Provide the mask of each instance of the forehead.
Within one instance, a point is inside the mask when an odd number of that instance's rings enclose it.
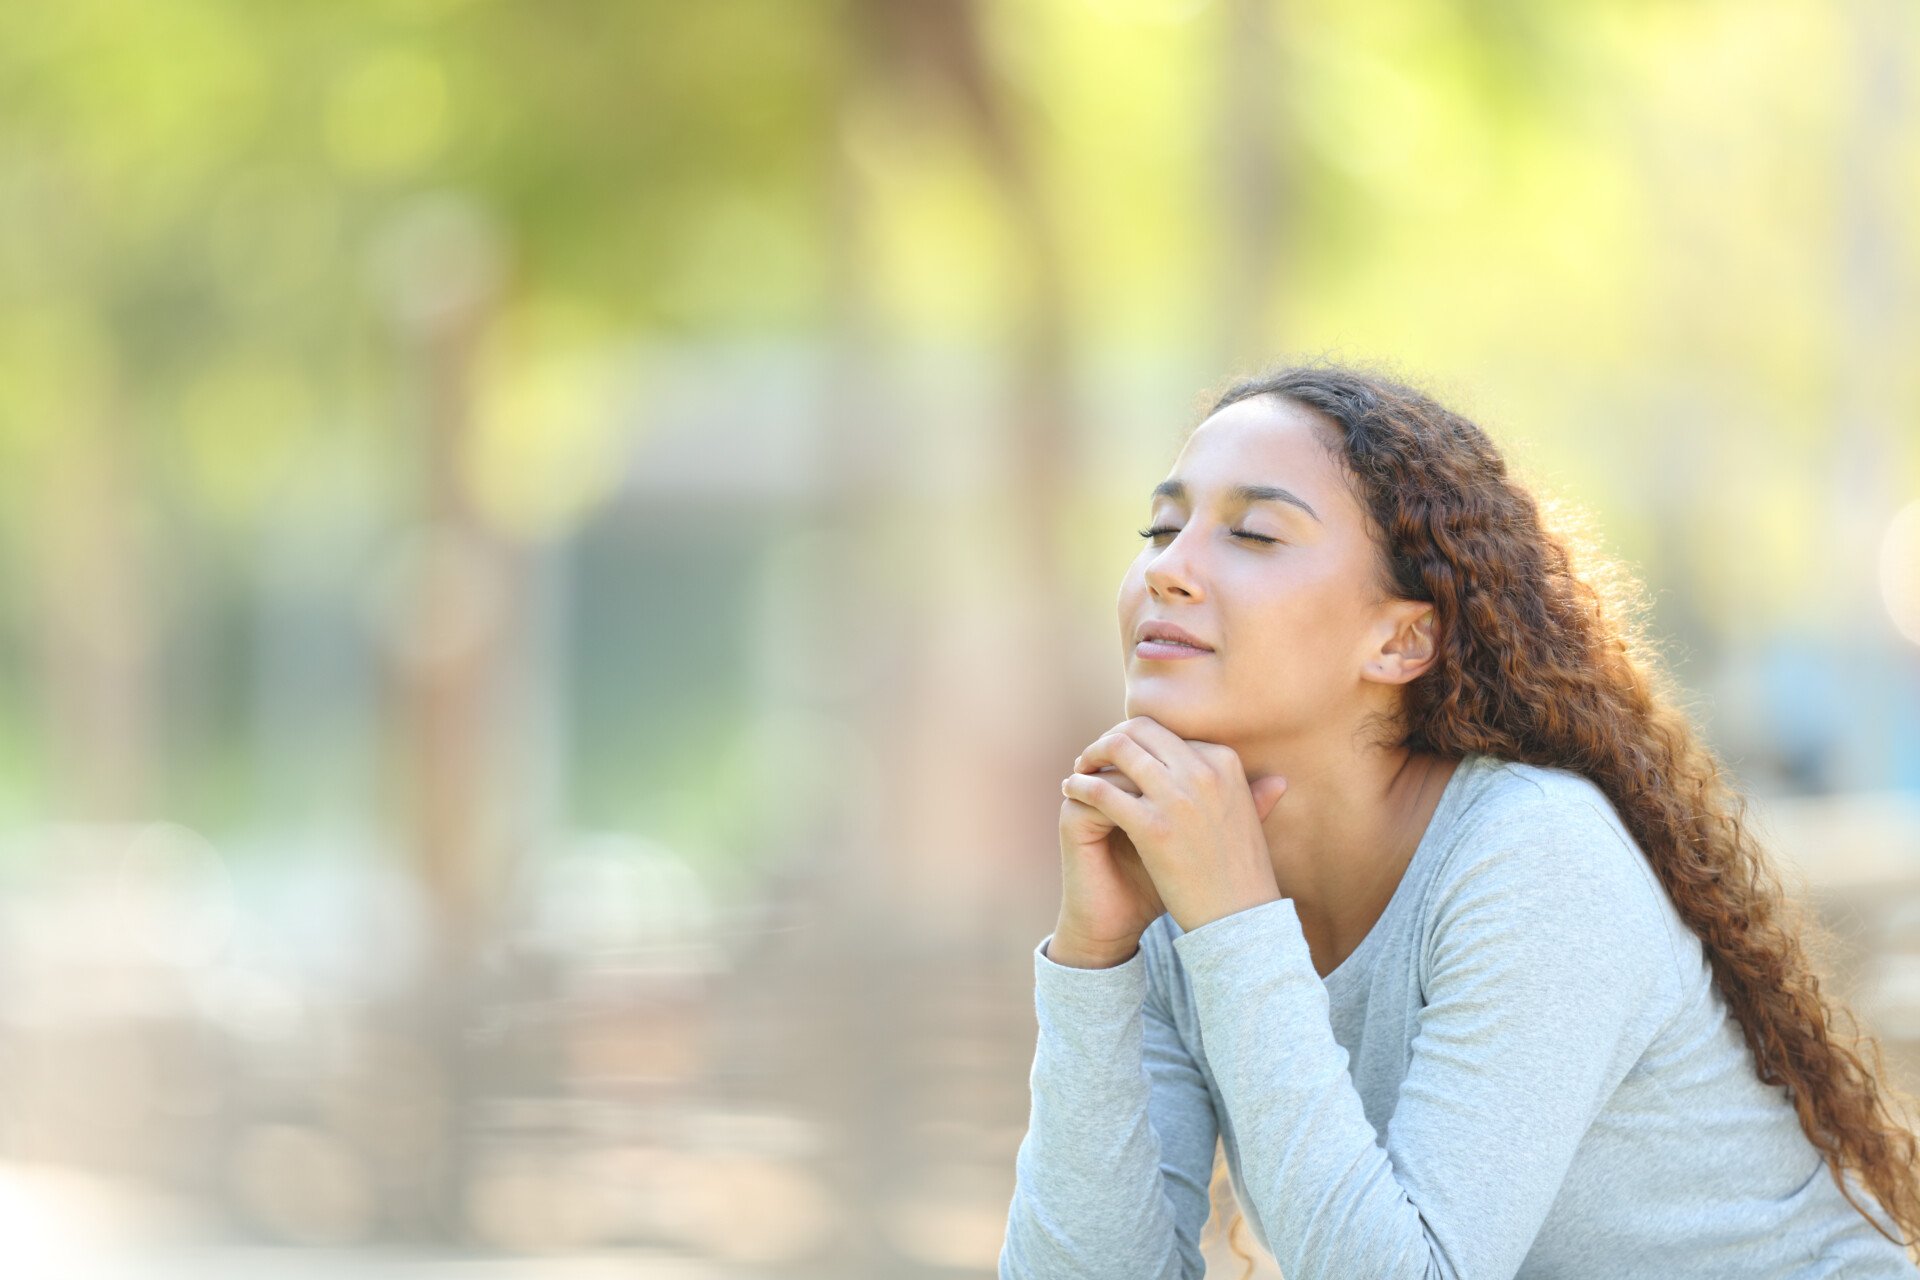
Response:
[[[1330,455],[1331,429],[1313,412],[1284,397],[1264,395],[1235,402],[1209,417],[1188,436],[1170,473],[1183,479],[1196,501],[1208,501],[1214,491],[1245,483],[1279,485],[1294,490],[1324,514],[1338,503],[1344,488],[1335,459]]]

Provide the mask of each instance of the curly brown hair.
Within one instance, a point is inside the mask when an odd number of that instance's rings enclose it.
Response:
[[[1920,1237],[1920,1141],[1903,1116],[1914,1100],[1888,1082],[1881,1048],[1844,1004],[1822,992],[1819,971],[1833,950],[1832,936],[1781,887],[1769,857],[1745,825],[1747,802],[1693,729],[1678,690],[1642,631],[1646,597],[1629,573],[1597,553],[1562,503],[1536,501],[1482,428],[1391,376],[1322,359],[1234,380],[1205,415],[1252,396],[1280,396],[1316,412],[1339,438],[1325,441],[1354,483],[1379,548],[1380,591],[1433,604],[1440,638],[1438,661],[1405,688],[1393,739],[1406,750],[1457,758],[1471,752],[1580,772],[1606,792],[1680,913],[1701,941],[1718,988],[1742,1028],[1760,1082],[1783,1088],[1842,1193],[1884,1235],[1888,1234],[1849,1192],[1842,1170],[1854,1170],[1901,1229]],[[1235,1238],[1243,1220],[1237,1206],[1226,1236],[1252,1275],[1253,1261]],[[1214,1194],[1225,1182],[1224,1152],[1216,1148]],[[1920,1246],[1899,1241],[1920,1262]]]

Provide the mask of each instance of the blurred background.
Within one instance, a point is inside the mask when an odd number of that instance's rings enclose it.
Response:
[[[1366,0],[896,0],[645,2],[74,0],[0,7],[0,1267],[20,1277],[990,1277],[1027,1117],[1034,948],[1058,911],[1057,787],[1076,752],[1125,713],[1115,598],[1153,482],[1230,376],[1321,355],[1386,365],[1484,425],[1537,490],[1645,583],[1653,629],[1764,830],[1842,945],[1830,964],[1908,1090],[1920,1082],[1920,15],[1905,0]]]

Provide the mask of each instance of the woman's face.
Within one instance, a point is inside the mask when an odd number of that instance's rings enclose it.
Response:
[[[1279,396],[1255,396],[1221,409],[1190,434],[1167,480],[1151,500],[1149,527],[1167,530],[1148,538],[1123,580],[1117,603],[1126,679],[1126,715],[1149,715],[1184,736],[1236,746],[1350,729],[1386,690],[1362,680],[1362,670],[1402,621],[1426,606],[1379,598],[1377,552],[1350,481],[1326,448],[1336,437],[1309,410]],[[1149,622],[1173,622],[1213,650],[1176,658],[1138,645],[1140,629]],[[1235,492],[1245,485],[1283,490],[1294,498]]]

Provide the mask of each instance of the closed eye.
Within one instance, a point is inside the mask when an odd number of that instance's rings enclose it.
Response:
[[[1155,540],[1164,535],[1176,533],[1179,531],[1171,527],[1159,526],[1137,531],[1143,539]],[[1263,543],[1278,543],[1279,539],[1247,531],[1234,530],[1233,535]]]

